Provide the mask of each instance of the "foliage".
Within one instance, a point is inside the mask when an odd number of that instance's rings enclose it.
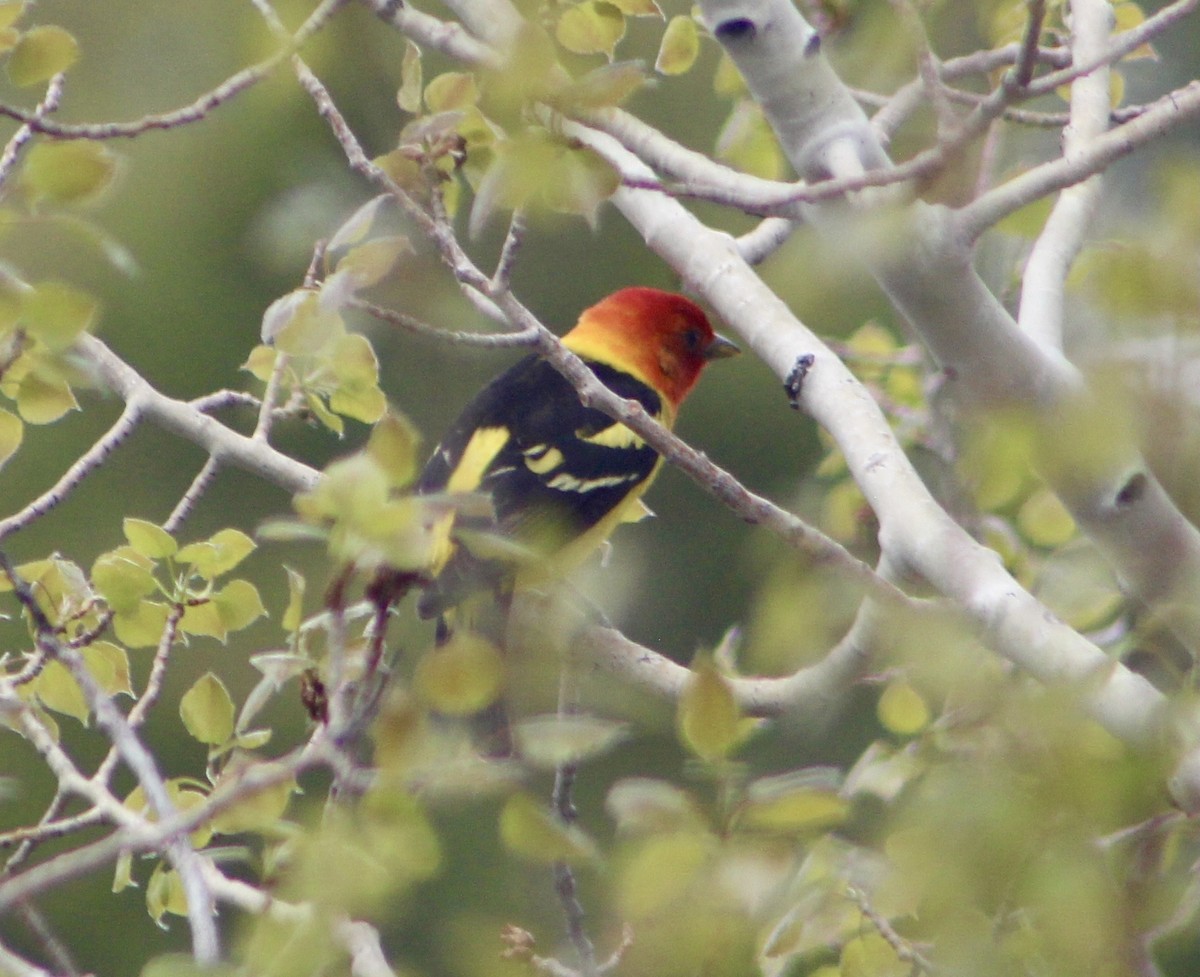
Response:
[[[53,486],[0,520],[0,576],[8,650],[0,658],[0,737],[11,762],[0,781],[0,973],[436,973],[900,975],[1189,973],[1197,961],[1196,700],[1194,363],[1200,221],[1192,155],[1153,164],[1145,147],[1183,129],[1157,114],[1171,98],[1193,119],[1196,81],[1167,92],[1143,68],[1189,28],[1187,0],[1150,19],[1137,4],[978,3],[974,25],[936,7],[811,4],[823,31],[803,57],[824,59],[811,89],[830,98],[799,151],[762,76],[738,71],[756,23],[635,0],[447,5],[454,17],[378,0],[357,26],[343,3],[254,5],[273,38],[269,54],[178,110],[94,126],[58,121],[80,74],[111,56],[98,34],[36,22],[26,3],[0,2],[9,140],[1,158],[0,463],[23,476],[30,453],[60,470]],[[645,613],[646,648],[606,625],[569,582],[463,607],[450,639],[415,620],[411,600],[443,563],[455,513],[486,517],[491,501],[474,493],[418,494],[421,428],[468,397],[466,347],[525,347],[550,359],[589,397],[760,532],[750,543],[712,504],[690,517],[685,488],[663,489],[663,545],[639,565],[635,529],[616,537],[617,564],[578,583],[621,621],[623,585]],[[134,292],[129,193],[155,165],[143,147],[197,138],[208,158],[171,164],[179,235],[235,220],[197,173],[243,179],[212,127],[243,104],[261,113],[241,132],[268,161],[311,151],[267,145],[301,106],[343,156],[319,180],[339,187],[337,207],[301,206],[235,246],[271,250],[316,210],[315,229],[297,234],[309,259],[254,293],[259,345],[222,326],[227,307],[147,343],[105,314]],[[736,330],[822,429],[802,474],[786,466],[794,429],[775,423],[749,372],[703,385],[688,435],[737,467],[741,481],[583,377],[529,308],[567,310],[646,273],[644,251],[612,236],[618,211]],[[910,203],[919,196],[960,224],[939,304],[965,319],[950,338],[886,277],[937,252]],[[1125,126],[1140,182],[1156,186],[1129,221],[1110,198],[1105,239],[1084,234],[1096,203],[1060,207],[1107,173],[1106,127]],[[840,303],[827,346],[774,300],[739,290],[756,262],[777,294],[809,315],[805,282],[827,281]],[[190,485],[171,481],[195,456],[124,461],[114,451],[150,424],[204,452]],[[853,120],[839,77],[892,95],[857,94],[906,164],[884,167]],[[102,418],[112,394],[123,413],[68,458],[53,439],[75,413]],[[858,167],[780,182],[850,130]],[[161,394],[149,376],[181,366],[216,378],[203,396]],[[848,267],[860,261],[878,274],[897,310],[855,298]],[[977,263],[1018,317],[968,288],[965,250],[981,241]],[[115,468],[105,505],[73,532],[71,505]],[[481,532],[458,541],[497,559],[527,560],[511,541]],[[221,489],[231,467],[292,498]],[[84,905],[78,877],[112,872],[102,903]],[[1068,126],[1065,155],[1021,134]],[[133,368],[140,347],[162,343],[171,365]],[[1095,72],[1077,66],[1106,10]],[[362,61],[355,113],[341,70]],[[750,483],[790,496],[796,514],[748,490]],[[999,327],[1012,357],[977,360],[993,343]],[[117,941],[147,918],[164,934]],[[1111,111],[1094,127],[1097,78]],[[79,931],[104,919],[102,940]]]

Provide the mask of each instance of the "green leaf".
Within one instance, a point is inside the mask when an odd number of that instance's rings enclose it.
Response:
[[[422,697],[438,710],[449,715],[469,715],[480,711],[495,702],[501,691],[504,675],[503,662],[495,646],[477,634],[460,630],[445,644],[430,651],[418,664],[415,676],[415,686]]]
[[[921,694],[906,681],[900,680],[889,683],[879,698],[876,708],[879,720],[886,729],[899,736],[913,736],[922,731],[928,724],[931,718],[929,708]]]
[[[180,702],[180,716],[188,732],[200,742],[212,746],[221,745],[232,736],[234,727],[234,705],[225,686],[215,674],[207,672],[185,693]]]
[[[616,46],[625,34],[625,18],[619,7],[604,0],[584,0],[563,11],[556,26],[555,35],[560,44],[569,51],[579,54],[603,54],[612,60]]]
[[[38,699],[46,708],[75,718],[86,725],[90,712],[87,702],[82,691],[64,664],[55,659],[47,662],[33,684],[34,691]]]
[[[431,113],[437,113],[458,110],[475,104],[479,101],[480,93],[475,77],[471,73],[451,71],[441,74],[432,79],[426,87],[424,94],[425,103]]]
[[[51,350],[57,352],[69,347],[81,333],[89,329],[94,322],[99,306],[91,295],[61,282],[47,281],[37,284],[24,298],[22,319],[30,334],[42,341]]]
[[[124,518],[123,523],[123,532],[129,543],[136,552],[152,560],[164,559],[174,556],[178,550],[178,544],[172,536],[159,526],[148,521],[135,518]]]
[[[365,449],[367,453],[386,476],[390,485],[395,488],[403,488],[412,482],[418,472],[420,463],[417,453],[421,438],[414,425],[403,415],[388,412],[374,426]]]
[[[545,864],[559,862],[577,864],[595,859],[598,855],[595,843],[575,825],[566,825],[526,793],[518,793],[509,798],[500,814],[500,835],[505,845],[517,855]]]
[[[599,154],[587,147],[567,150],[561,157],[552,181],[543,187],[542,195],[549,207],[555,211],[583,216],[594,227],[599,206],[613,194],[620,185],[620,176],[613,166]]]
[[[218,531],[205,542],[186,545],[177,554],[177,560],[191,566],[193,572],[206,579],[211,580],[234,569],[257,547],[254,541],[245,533],[236,529],[229,528]]]
[[[532,765],[548,770],[553,770],[565,764],[581,762],[607,752],[628,735],[628,724],[580,714],[529,717],[512,725],[513,738],[520,756]]]
[[[727,53],[723,51],[714,73],[713,85],[714,93],[720,96],[742,99],[748,95],[748,89],[744,79],[734,63]]]
[[[147,885],[146,896],[147,909],[151,917],[160,928],[167,929],[162,917],[167,914],[187,916],[187,900],[181,879],[175,871],[167,867],[165,863],[159,862],[156,866]]]
[[[157,583],[149,566],[144,562],[117,551],[99,556],[91,569],[92,584],[115,613],[120,614],[136,610],[144,598],[157,590]]]
[[[631,95],[647,83],[647,74],[642,63],[637,61],[624,61],[600,66],[565,86],[555,97],[554,104],[581,108],[600,108],[620,105]]]
[[[6,410],[0,409],[0,466],[4,465],[19,448],[23,440],[24,424],[17,416]]]
[[[168,605],[143,599],[133,608],[116,613],[113,624],[116,637],[125,645],[130,648],[154,647],[159,643],[166,625],[169,613]]]
[[[6,0],[0,3],[0,30],[6,30],[13,27],[23,14],[27,5],[25,0]]]
[[[719,159],[744,172],[772,180],[781,179],[785,171],[784,158],[775,135],[757,103],[749,100],[743,100],[736,103],[717,140],[716,153]]]
[[[366,288],[376,284],[385,278],[403,256],[415,253],[412,244],[407,236],[399,235],[378,238],[355,246],[338,262],[337,272],[349,274],[354,290]]]
[[[1039,488],[1021,506],[1017,515],[1017,526],[1024,537],[1034,545],[1050,548],[1063,545],[1076,535],[1076,525],[1069,512],[1055,494],[1044,488]]]
[[[250,373],[257,379],[263,383],[267,383],[274,371],[275,362],[280,354],[274,347],[267,345],[259,345],[254,348],[241,368]]]
[[[239,579],[232,581],[214,596],[213,603],[227,631],[238,631],[248,626],[259,618],[267,614],[256,587],[248,581]]]
[[[745,801],[737,814],[738,827],[782,833],[818,833],[840,824],[847,818],[849,804],[840,794],[840,780],[824,770],[811,771],[803,770],[796,773],[760,778],[748,787]]]
[[[387,409],[386,397],[377,384],[350,383],[340,387],[331,394],[329,400],[330,409],[341,415],[366,424],[373,424],[381,418]]]
[[[627,16],[644,17],[657,17],[664,20],[664,15],[656,0],[610,0],[611,3]]]
[[[113,696],[120,694],[133,695],[128,656],[124,649],[110,642],[97,641],[82,649],[81,653],[89,671],[106,694]]]
[[[714,839],[706,833],[695,831],[676,831],[665,834],[653,834],[634,847],[621,863],[616,882],[616,897],[621,916],[633,920],[643,919],[679,902],[700,880],[711,862],[715,848]]]
[[[699,757],[710,762],[721,760],[741,741],[741,715],[731,686],[719,672],[710,658],[702,657],[693,666],[691,675],[681,695],[677,712],[678,727],[682,741]]]
[[[264,342],[272,343],[282,352],[296,356],[316,355],[345,333],[344,323],[336,311],[329,311],[321,306],[319,293],[310,289],[298,289],[274,301],[264,313],[261,335]]]
[[[55,75],[68,69],[77,61],[79,54],[78,43],[70,33],[61,27],[50,25],[33,28],[23,34],[10,55],[7,65],[7,73],[13,84],[22,87],[38,84],[48,81]]]
[[[655,70],[662,74],[670,76],[683,74],[690,70],[699,55],[700,47],[699,34],[696,23],[690,15],[677,15],[670,20],[664,33],[655,65]]]
[[[226,640],[228,630],[218,609],[210,598],[194,603],[190,603],[186,608],[179,622],[179,627],[184,633],[199,637],[212,637],[222,642]]]
[[[57,420],[69,411],[78,409],[78,403],[68,383],[60,378],[45,376],[38,372],[29,372],[18,384],[16,399],[19,416],[27,423],[38,425],[48,424]]]
[[[294,778],[288,778],[249,795],[216,815],[211,824],[214,831],[220,834],[235,834],[269,829],[279,821],[287,807],[291,794],[298,789]],[[226,780],[236,784],[238,776],[254,761],[243,755],[235,755],[234,759],[228,764],[214,787],[214,791],[220,790]]]
[[[72,140],[64,142],[39,142],[30,149],[24,163],[21,179],[35,201],[47,200],[59,204],[80,204],[96,199],[111,185],[117,173],[118,159],[105,144],[87,140]]]
[[[303,602],[306,586],[305,577],[297,571],[285,566],[285,570],[287,575],[289,596],[288,603],[281,618],[281,627],[288,632],[295,632],[301,625],[303,618]]]
[[[410,40],[407,40],[401,67],[401,84],[397,94],[397,104],[403,111],[415,114],[421,112],[422,65],[420,48]]]
[[[703,827],[704,822],[696,803],[687,791],[666,781],[640,777],[621,779],[610,789],[605,801],[605,809],[621,831],[649,832],[664,832]]]

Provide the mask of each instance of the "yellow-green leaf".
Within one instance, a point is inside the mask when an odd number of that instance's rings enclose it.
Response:
[[[664,75],[680,75],[691,69],[700,51],[699,35],[696,23],[690,15],[677,15],[670,20],[664,33],[655,65],[655,70]]]
[[[180,702],[180,716],[189,733],[201,743],[214,746],[222,744],[232,736],[234,725],[234,705],[223,682],[213,672],[207,672],[185,693]]]
[[[267,613],[256,587],[248,581],[239,579],[232,581],[217,593],[212,601],[227,631],[236,631],[244,628]]]
[[[477,103],[480,95],[478,85],[472,73],[451,71],[443,73],[433,78],[425,88],[424,97],[426,105],[431,113],[437,113],[457,110]]]
[[[123,519],[123,534],[136,552],[152,560],[162,559],[174,556],[178,550],[178,544],[172,536],[159,526],[148,521],[131,517]]]
[[[338,263],[337,268],[338,272],[345,272],[350,276],[355,290],[369,287],[376,284],[388,275],[402,256],[412,254],[414,250],[410,241],[406,236],[398,235],[378,238],[352,247]]]
[[[23,14],[26,8],[26,4],[25,0],[4,0],[4,2],[0,2],[0,30],[6,30],[13,27]]]
[[[24,298],[22,319],[29,332],[53,351],[60,351],[70,346],[80,334],[90,328],[94,322],[98,309],[98,304],[92,296],[70,285],[54,281],[38,283]]]
[[[222,811],[211,821],[213,830],[221,834],[234,834],[267,829],[275,825],[286,810],[290,797],[297,788],[294,778],[285,780],[255,792]],[[227,767],[214,789],[220,789],[225,779],[235,782],[240,773],[251,762],[248,758],[239,757]]]
[[[78,204],[94,200],[112,184],[118,170],[118,158],[105,144],[87,140],[72,140],[63,142],[39,142],[29,150],[22,172],[22,183],[27,187],[35,201],[47,200],[60,204]]]
[[[167,867],[165,863],[159,861],[147,885],[146,897],[147,909],[152,919],[162,928],[167,928],[162,918],[167,914],[187,916],[187,900],[181,879],[175,871]]]
[[[680,901],[699,880],[710,863],[715,849],[714,838],[700,831],[676,831],[671,833],[650,835],[630,851],[621,864],[616,881],[617,902],[622,916],[636,921],[652,915]]]
[[[1023,536],[1035,545],[1049,548],[1061,545],[1074,537],[1076,528],[1074,520],[1055,494],[1044,488],[1039,488],[1023,503],[1018,512],[1017,525]]]
[[[594,859],[597,854],[595,843],[575,825],[566,825],[526,793],[516,793],[507,801],[500,815],[500,834],[505,845],[516,854],[541,863],[566,862],[576,864]]]
[[[720,96],[735,98],[742,98],[748,95],[748,89],[742,76],[734,63],[727,53],[723,51],[714,73],[713,85],[714,93]]]
[[[177,559],[181,562],[190,565],[194,572],[204,578],[210,580],[232,570],[244,560],[257,546],[246,533],[236,529],[228,528],[219,531],[206,541],[185,546],[177,553]]]
[[[929,708],[921,694],[907,682],[900,680],[889,683],[881,695],[877,703],[877,715],[882,725],[891,732],[900,736],[912,736],[922,731],[928,724],[931,718]]]
[[[77,61],[79,54],[78,43],[68,31],[55,25],[48,25],[33,28],[22,35],[8,59],[7,72],[13,84],[23,87],[46,82],[55,75],[68,69]]]
[[[655,0],[610,0],[611,3],[627,16],[646,17],[652,16],[662,19],[664,16],[661,9]]]
[[[366,424],[372,424],[378,421],[386,411],[387,405],[386,397],[376,383],[349,383],[341,386],[330,395],[329,402],[330,409],[341,415]]]
[[[184,633],[200,637],[212,637],[224,642],[227,636],[227,628],[215,603],[209,598],[187,606],[178,626]]]
[[[758,830],[787,833],[814,833],[827,830],[843,822],[848,814],[849,804],[839,795],[838,786],[822,771],[800,771],[799,773],[763,778],[749,785],[744,804],[738,811],[737,824],[742,827]]]
[[[417,474],[419,463],[417,452],[421,438],[414,425],[403,415],[388,412],[374,425],[365,450],[388,478],[389,484],[398,489],[408,485]]]
[[[397,94],[397,104],[404,112],[417,113],[421,111],[422,65],[420,48],[408,39],[401,65],[401,84]]]
[[[17,416],[8,411],[0,409],[0,466],[7,462],[21,445],[23,438],[24,424]]]
[[[91,572],[92,584],[114,612],[120,614],[136,610],[143,598],[157,590],[157,584],[151,570],[141,562],[115,552],[100,555],[93,565]]]
[[[52,423],[71,410],[78,409],[78,404],[72,390],[65,380],[59,378],[43,376],[40,372],[29,372],[20,382],[17,389],[16,399],[19,416],[27,423],[38,425]]]
[[[55,659],[47,662],[34,683],[34,690],[38,699],[46,708],[76,718],[82,723],[87,724],[90,711],[83,693],[65,665]]]
[[[300,289],[278,299],[270,305],[264,315],[261,331],[263,342],[272,342],[282,352],[297,356],[315,355],[345,333],[344,322],[336,311],[328,311],[320,304],[318,292],[308,289]]]
[[[584,0],[563,11],[556,26],[555,35],[560,44],[568,50],[578,54],[605,54],[611,61],[617,45],[625,33],[625,17],[618,7],[604,0]]]
[[[555,211],[583,216],[594,227],[598,207],[613,194],[620,185],[620,176],[611,164],[599,154],[589,148],[567,150],[560,158],[551,181],[542,188],[542,195],[549,207]]]
[[[1140,5],[1134,2],[1122,2],[1114,5],[1113,10],[1115,19],[1114,33],[1123,33],[1140,26],[1145,21],[1145,14]],[[1125,56],[1124,61],[1128,61],[1144,59],[1157,59],[1158,55],[1152,44],[1146,43],[1137,48],[1129,54]]]
[[[305,577],[298,572],[288,567],[284,567],[287,575],[289,596],[288,603],[281,618],[281,626],[285,631],[294,632],[299,628],[303,618],[303,601],[306,585]]]
[[[133,695],[127,651],[111,642],[97,641],[82,649],[81,653],[89,671],[106,694],[113,696],[120,694]]]
[[[568,763],[578,763],[606,752],[626,737],[628,729],[627,724],[581,714],[551,715],[531,717],[513,724],[512,733],[519,755],[532,765],[551,770]]]
[[[713,762],[723,759],[740,741],[740,712],[732,688],[710,659],[702,658],[693,665],[692,673],[680,698],[677,714],[678,727],[682,741],[702,759]]]
[[[737,102],[718,138],[716,149],[717,157],[743,172],[773,180],[781,179],[785,171],[784,158],[775,135],[757,103],[747,99]]]
[[[135,607],[115,614],[113,623],[116,636],[123,644],[130,648],[154,647],[159,643],[169,615],[169,608],[164,604],[142,599]]]
[[[441,712],[453,715],[469,715],[486,708],[499,697],[504,677],[503,661],[493,644],[476,634],[460,630],[444,645],[429,652],[418,665],[415,678],[416,688],[425,700]]]
[[[647,83],[647,74],[641,62],[625,61],[601,66],[564,87],[555,99],[555,105],[565,105],[577,108],[594,108],[618,106]]]
[[[254,348],[241,368],[250,373],[257,379],[264,383],[268,381],[274,370],[276,359],[280,354],[274,347],[266,345],[259,345]]]
[[[640,777],[632,777],[618,781],[609,791],[605,801],[605,809],[621,831],[656,832],[677,831],[683,828],[700,827],[704,823],[694,799],[683,789],[666,781]]]

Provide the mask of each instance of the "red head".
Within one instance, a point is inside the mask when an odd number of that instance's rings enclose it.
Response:
[[[582,313],[577,324],[564,338],[565,345],[579,355],[625,370],[647,383],[664,396],[672,410],[676,409],[692,388],[708,361],[733,355],[739,350],[733,343],[716,334],[702,310],[684,296],[646,287],[630,287],[614,293]]]

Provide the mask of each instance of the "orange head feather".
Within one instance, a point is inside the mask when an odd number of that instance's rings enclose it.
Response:
[[[626,371],[651,386],[664,397],[673,413],[692,388],[710,359],[732,356],[738,349],[733,343],[716,334],[702,310],[688,299],[680,295],[646,287],[630,287],[614,293],[582,313],[576,326],[564,336],[564,344],[578,355]]]

